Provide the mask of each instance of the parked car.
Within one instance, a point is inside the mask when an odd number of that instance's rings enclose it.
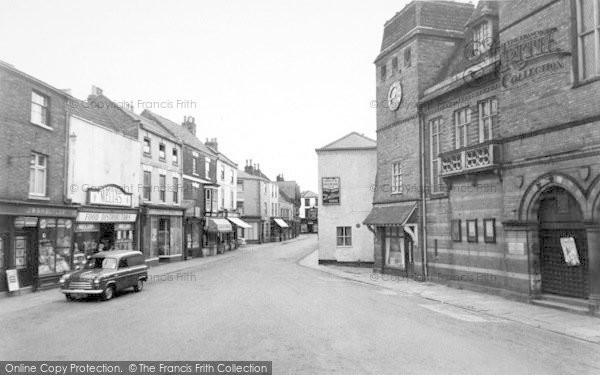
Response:
[[[77,271],[63,275],[60,280],[61,291],[69,301],[75,298],[82,298],[90,296],[99,296],[104,300],[110,300],[118,293],[128,288],[132,287],[135,292],[141,291],[148,277],[147,271],[148,267],[145,263],[144,256],[140,251],[122,250],[116,251],[108,251],[96,253],[89,258],[83,268]]]

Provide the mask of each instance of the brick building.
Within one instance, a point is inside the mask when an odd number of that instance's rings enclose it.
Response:
[[[0,143],[0,237],[0,292],[8,291],[7,270],[11,270],[8,275],[15,275],[21,289],[37,288],[54,282],[72,267],[71,253],[73,221],[78,213],[66,199],[67,130],[70,95],[18,70],[11,65],[0,62]]]
[[[597,310],[600,302],[599,204],[600,190],[600,165],[597,158],[600,147],[600,112],[597,95],[600,90],[600,56],[598,44],[588,43],[599,34],[599,17],[586,17],[600,10],[599,0],[548,0],[544,1],[479,2],[476,9],[449,2],[431,2],[426,7],[451,7],[460,13],[459,37],[443,43],[428,41],[412,55],[420,65],[422,52],[436,54],[435,61],[441,62],[439,69],[418,70],[415,80],[426,83],[417,91],[419,135],[411,141],[422,146],[415,162],[401,153],[407,141],[391,147],[390,135],[378,130],[379,164],[398,156],[403,166],[401,176],[416,174],[422,179],[416,211],[420,208],[420,236],[426,238],[427,251],[412,259],[425,263],[420,272],[432,279],[534,300],[538,303],[561,304],[574,308]],[[389,108],[379,108],[378,127],[385,124],[384,119],[402,112],[409,99],[405,96],[396,110],[392,94]],[[375,269],[385,272],[386,240],[374,254],[384,259]],[[409,81],[401,73],[386,86],[396,83],[406,89]],[[390,22],[409,13],[408,9],[425,5],[414,1]],[[386,171],[386,167],[377,171],[391,177],[396,170]],[[375,209],[383,197],[375,193]],[[385,63],[378,59],[379,76]],[[412,183],[403,178],[399,186]]]

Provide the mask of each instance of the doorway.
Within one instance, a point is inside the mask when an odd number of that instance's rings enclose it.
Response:
[[[541,288],[543,293],[549,293],[568,297],[589,298],[588,252],[586,232],[583,225],[583,214],[575,198],[563,188],[557,187],[552,187],[540,195],[539,223],[540,227],[539,235],[540,247]]]

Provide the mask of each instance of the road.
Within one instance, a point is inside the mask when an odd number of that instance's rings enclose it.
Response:
[[[206,263],[194,260],[178,263],[182,269],[173,274],[152,280],[141,293],[127,293],[107,302],[87,301],[69,302],[56,290],[0,300],[0,358],[7,360],[263,360],[273,361],[274,374],[586,374],[600,374],[600,346],[520,324],[460,310],[415,296],[399,295],[389,290],[334,277],[326,273],[299,265],[298,260],[314,251],[317,245],[315,236],[305,236],[291,242],[248,246]],[[161,266],[152,271],[160,273]]]

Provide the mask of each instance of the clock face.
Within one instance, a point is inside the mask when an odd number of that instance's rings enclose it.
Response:
[[[396,80],[390,87],[388,93],[388,106],[391,111],[396,111],[399,107],[401,103],[402,99],[402,87],[400,82]]]

